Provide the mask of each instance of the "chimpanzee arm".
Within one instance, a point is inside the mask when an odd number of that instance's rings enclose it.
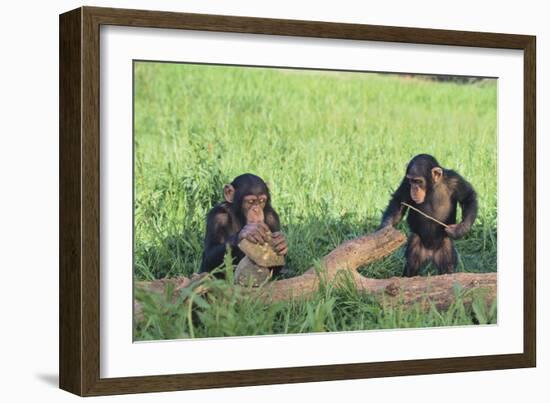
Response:
[[[272,233],[277,232],[279,232],[281,229],[280,221],[278,216],[274,209],[270,207],[265,207],[264,210],[264,219],[266,224],[270,229]]]
[[[209,214],[207,218],[207,224],[204,248],[200,272],[209,272],[222,264],[225,256],[227,245],[231,248],[233,257],[236,256],[238,240],[238,233],[231,235],[231,225],[229,213],[222,210],[214,209]]]
[[[383,215],[381,224],[379,228],[382,228],[388,226],[393,226],[399,222],[402,218],[406,212],[408,208],[402,205],[401,202],[409,202],[410,196],[410,186],[408,182],[407,178],[404,178],[401,183],[398,189],[394,192],[390,201]]]
[[[453,195],[456,201],[460,204],[462,211],[462,220],[455,232],[456,237],[459,238],[465,235],[471,228],[477,216],[478,206],[476,193],[472,185],[455,172],[451,171],[449,175],[449,180],[450,186],[453,190]]]

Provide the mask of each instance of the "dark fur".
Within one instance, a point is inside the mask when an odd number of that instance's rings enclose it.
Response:
[[[398,223],[409,209],[400,203],[404,202],[411,205],[431,216],[448,225],[456,223],[457,203],[462,207],[462,221],[458,226],[454,238],[459,239],[468,232],[476,219],[478,207],[476,193],[472,186],[455,171],[442,168],[443,176],[437,185],[433,183],[431,172],[432,168],[440,166],[435,158],[426,154],[421,154],[413,158],[407,168],[407,174],[424,177],[426,181],[426,197],[423,203],[419,205],[412,200],[410,194],[410,185],[408,179],[404,177],[398,189],[394,192],[387,208],[383,215],[381,227]],[[454,272],[457,262],[457,255],[453,240],[448,235],[444,227],[426,218],[415,211],[409,210],[407,218],[410,233],[405,253],[406,263],[403,275],[408,277],[417,275],[420,268],[431,260],[441,274]]]
[[[246,225],[246,220],[241,209],[243,198],[247,195],[254,194],[258,195],[263,193],[267,196],[267,200],[264,210],[264,217],[265,222],[272,232],[280,231],[280,223],[278,215],[271,206],[271,200],[268,187],[260,177],[250,174],[244,174],[237,177],[231,184],[235,189],[234,203],[229,203],[225,201],[213,207],[207,215],[206,221],[206,233],[204,243],[204,249],[200,272],[209,272],[222,264],[227,246],[231,249],[233,264],[238,264],[240,260],[244,257],[244,253],[237,247],[239,231]]]

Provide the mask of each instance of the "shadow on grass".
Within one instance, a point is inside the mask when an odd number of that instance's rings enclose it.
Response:
[[[339,217],[316,217],[289,223],[282,226],[289,245],[289,252],[287,258],[287,273],[284,277],[293,277],[301,274],[310,268],[316,260],[320,259],[345,241],[376,231],[379,224],[379,217],[371,217],[361,220],[356,214],[344,214]],[[191,231],[185,234],[168,236],[152,245],[136,247],[135,274],[138,279],[150,279],[179,276],[189,276],[199,270],[203,248],[203,234]],[[476,272],[496,272],[496,244],[485,242],[486,230],[475,228],[463,239],[456,242],[459,259],[457,271]],[[360,269],[361,274],[374,278],[387,278],[401,275],[404,267],[404,246],[390,255]],[[438,273],[430,263],[420,271],[422,275]],[[407,233],[406,222],[401,222],[397,228]],[[496,228],[492,228],[489,232],[496,235]]]

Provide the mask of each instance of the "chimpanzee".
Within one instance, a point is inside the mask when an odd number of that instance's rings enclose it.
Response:
[[[457,263],[457,256],[453,240],[463,237],[470,229],[476,218],[478,209],[476,192],[470,184],[455,171],[443,168],[433,156],[425,154],[421,154],[414,157],[408,164],[405,175],[398,189],[394,192],[387,208],[383,215],[381,227],[392,226],[399,222],[409,209],[407,220],[410,231],[405,253],[406,261],[403,275],[409,277],[417,275],[420,268],[431,259],[440,274],[452,273]],[[446,224],[448,228],[429,219],[417,212],[401,204],[402,201],[420,210],[426,214]],[[462,207],[462,221],[456,225],[457,202]]]
[[[244,257],[244,253],[237,246],[240,241],[245,238],[254,243],[271,243],[276,253],[280,255],[286,255],[288,250],[286,239],[280,229],[280,223],[278,215],[271,206],[270,193],[266,184],[263,179],[255,175],[247,173],[236,177],[231,183],[224,186],[223,191],[225,201],[213,207],[207,215],[206,230],[201,268],[200,272],[209,272],[222,264],[227,246],[230,247],[234,264],[236,264]],[[282,267],[272,268],[273,274],[277,274]]]

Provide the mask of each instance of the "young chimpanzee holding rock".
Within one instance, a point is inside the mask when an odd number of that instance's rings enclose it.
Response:
[[[231,183],[224,186],[223,191],[225,201],[213,207],[207,216],[206,231],[201,268],[200,272],[209,272],[222,264],[227,247],[230,247],[235,266],[245,255],[237,246],[241,240],[246,239],[255,244],[271,243],[274,251],[279,255],[286,255],[288,250],[286,239],[281,231],[279,217],[271,205],[269,189],[264,181],[258,176],[251,174],[244,174],[235,178]],[[273,268],[273,274],[277,274],[281,268]]]
[[[420,268],[431,260],[438,270],[439,274],[452,273],[457,265],[457,256],[453,240],[463,237],[470,229],[476,218],[478,208],[476,194],[472,186],[455,171],[442,168],[433,156],[425,154],[421,154],[414,157],[408,164],[405,176],[398,189],[394,192],[382,219],[381,227],[392,226],[399,222],[408,210],[407,221],[410,231],[405,253],[406,261],[403,275],[409,277],[417,275]],[[462,211],[462,221],[456,225],[457,204],[460,204]],[[406,203],[441,222],[437,223],[402,203]]]

